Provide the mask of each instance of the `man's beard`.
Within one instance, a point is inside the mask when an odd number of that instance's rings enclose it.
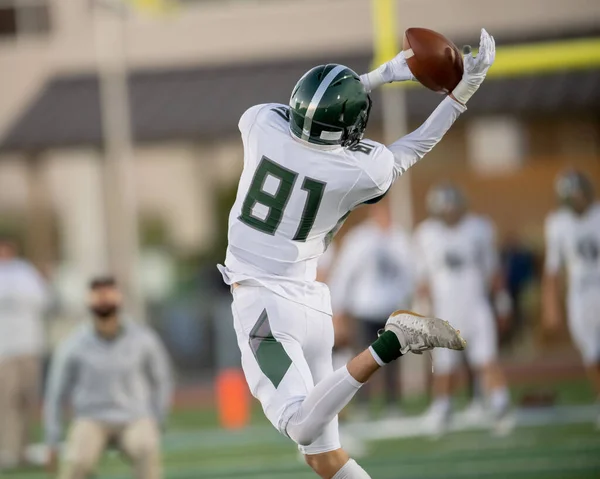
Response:
[[[115,304],[103,304],[105,305],[90,306],[90,310],[95,317],[101,320],[106,320],[116,315],[119,310],[119,306]]]

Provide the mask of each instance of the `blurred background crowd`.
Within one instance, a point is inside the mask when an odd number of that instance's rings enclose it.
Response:
[[[93,276],[110,273],[119,277],[131,316],[152,326],[165,345],[176,372],[175,410],[195,410],[202,419],[179,419],[179,424],[217,426],[219,404],[221,425],[236,427],[254,421],[243,400],[230,404],[225,400],[236,388],[239,359],[231,326],[230,295],[215,266],[225,255],[228,211],[234,199],[243,157],[236,121],[249,106],[265,102],[287,102],[293,84],[309,67],[326,62],[343,63],[363,74],[374,62],[373,39],[381,26],[368,0],[132,0],[0,0],[0,238],[0,363],[14,356],[24,357],[23,374],[44,385],[47,366],[57,345],[78,325],[88,320],[87,286]],[[394,13],[399,46],[403,29],[419,25],[442,32],[458,45],[476,43],[482,25],[495,36],[498,47],[497,65],[461,119],[438,146],[397,185],[385,207],[402,234],[393,240],[392,254],[410,259],[411,229],[428,217],[427,192],[442,181],[454,183],[468,201],[469,209],[493,220],[504,285],[512,300],[512,313],[499,331],[500,357],[509,384],[520,386],[516,402],[550,404],[560,396],[560,381],[581,381],[584,369],[567,333],[549,337],[541,327],[540,284],[544,254],[544,218],[556,205],[554,180],[566,167],[581,170],[600,192],[600,3],[586,0],[422,1],[396,0]],[[381,141],[393,140],[421,123],[441,98],[419,86],[376,92],[367,137]],[[391,415],[411,408],[411,398],[427,398],[431,392],[430,359],[414,357],[386,378],[388,401],[382,401],[379,386],[367,393]],[[397,285],[401,302],[389,308],[411,307],[417,283],[399,274],[393,260],[380,257],[376,274],[383,286]],[[366,209],[352,213],[323,263],[323,280],[329,281],[354,230],[370,216]],[[367,319],[345,310],[351,318],[340,322],[340,343],[351,351],[373,335]],[[333,287],[334,302],[351,288],[342,281]],[[600,472],[600,462],[581,462],[583,472]],[[594,399],[589,386],[582,386],[572,396]],[[34,384],[27,399],[38,417]],[[597,439],[586,452],[600,451]],[[359,274],[372,274],[359,263]]]

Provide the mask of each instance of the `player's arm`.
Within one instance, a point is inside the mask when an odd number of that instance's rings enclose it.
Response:
[[[542,283],[542,300],[543,318],[544,326],[550,330],[554,330],[558,329],[562,321],[560,294],[560,276],[562,261],[560,247],[560,239],[559,230],[552,216],[546,222],[545,228],[546,244],[546,253],[543,278]]]
[[[71,390],[75,380],[76,370],[76,360],[73,352],[72,345],[69,341],[60,347],[52,359],[44,404],[44,422],[46,443],[49,449],[48,468],[50,472],[54,472],[57,466],[58,448],[62,435],[63,419],[62,415],[63,411],[64,402]]]
[[[169,359],[166,350],[157,335],[153,332],[149,332],[147,339],[147,372],[152,389],[151,399],[154,416],[159,426],[163,425],[167,417],[170,407],[173,390],[173,384]]]
[[[424,123],[418,129],[396,141],[388,147],[392,152],[395,158],[394,179],[401,175],[429,152],[442,138],[463,111],[467,110],[465,105],[484,80],[487,72],[495,60],[495,43],[493,38],[482,28],[479,50],[477,56],[473,57],[470,52],[464,56],[464,73],[462,79],[449,97],[445,98]]]

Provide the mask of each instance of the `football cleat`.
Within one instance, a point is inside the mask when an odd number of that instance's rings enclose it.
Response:
[[[401,347],[400,351],[403,355],[409,352],[417,354],[421,354],[426,351],[436,348],[444,348],[456,350],[464,350],[466,346],[466,341],[461,337],[460,332],[453,328],[449,322],[440,319],[422,316],[416,313],[408,311],[401,310],[393,313],[388,319],[383,330],[393,332],[397,337],[400,343]]]

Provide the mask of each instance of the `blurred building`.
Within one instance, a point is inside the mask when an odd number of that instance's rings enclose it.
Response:
[[[22,232],[29,255],[40,265],[52,264],[77,270],[81,278],[106,266],[108,255],[107,220],[104,182],[108,182],[102,133],[101,94],[97,72],[97,54],[122,55],[127,65],[134,146],[135,178],[142,231],[158,223],[178,254],[203,253],[222,240],[223,210],[218,203],[235,185],[241,166],[242,146],[237,133],[237,118],[252,104],[274,101],[286,102],[296,80],[311,66],[324,62],[342,62],[362,73],[371,66],[372,48],[371,6],[368,0],[219,0],[185,0],[176,9],[158,16],[130,12],[123,20],[123,37],[107,35],[102,23],[114,22],[122,10],[118,0],[5,0],[0,7],[0,224]],[[412,175],[415,221],[424,217],[424,191],[442,176],[465,186],[476,209],[493,216],[502,231],[516,231],[541,240],[543,214],[554,204],[550,186],[555,173],[569,162],[587,171],[600,182],[600,70],[594,67],[489,80],[469,105],[469,111],[422,164],[415,167]],[[600,35],[600,3],[587,0],[424,1],[398,0],[399,27],[426,26],[442,32],[459,44],[477,42],[480,27],[485,26],[502,45]],[[407,90],[407,113],[410,126],[423,120],[441,98],[419,87]],[[377,98],[368,135],[381,140],[382,114]]]

